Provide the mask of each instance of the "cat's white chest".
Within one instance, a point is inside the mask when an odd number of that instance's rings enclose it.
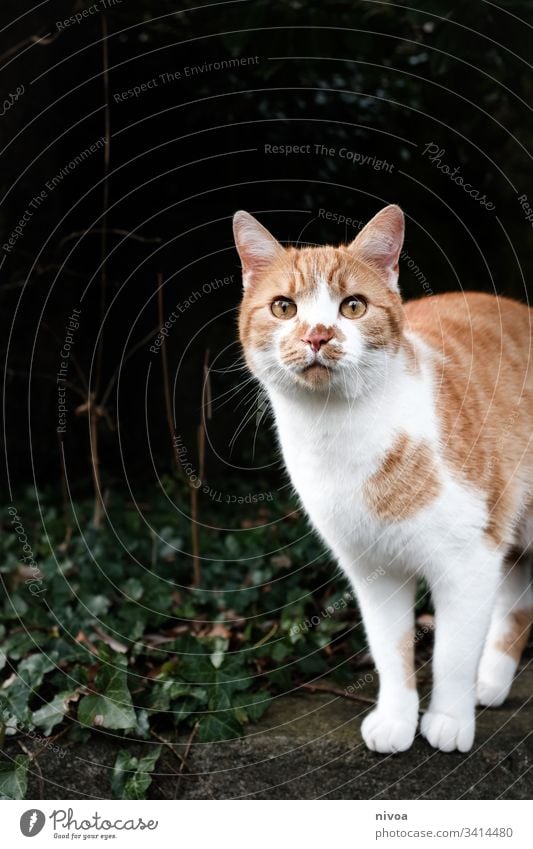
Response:
[[[314,526],[338,558],[343,559],[348,551],[352,557],[369,561],[387,559],[405,549],[405,522],[383,522],[365,497],[365,485],[378,470],[401,432],[407,434],[414,440],[423,439],[436,446],[438,441],[432,398],[422,382],[409,379],[398,383],[381,403],[376,398],[352,406],[313,398],[297,401],[274,395],[272,399],[280,442],[286,466],[293,484]]]
[[[377,459],[364,456],[358,452],[352,427],[332,416],[329,422],[322,421],[308,426],[278,427],[281,446],[286,466],[293,484],[313,524],[331,548],[337,553],[347,545],[351,548],[364,546],[367,537],[376,538],[377,522],[365,502],[363,491],[365,482],[375,469]]]

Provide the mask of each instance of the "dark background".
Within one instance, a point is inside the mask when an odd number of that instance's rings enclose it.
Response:
[[[239,265],[231,234],[231,216],[239,207],[253,212],[281,241],[340,242],[354,237],[356,230],[319,217],[320,208],[364,221],[389,202],[401,203],[407,215],[406,252],[421,273],[417,274],[403,258],[400,282],[407,298],[459,288],[492,291],[526,299],[533,257],[533,233],[517,197],[531,194],[532,78],[528,73],[533,15],[529,2],[426,2],[421,12],[386,2],[271,2],[184,3],[123,0],[60,29],[57,24],[91,4],[53,1],[34,10],[13,0],[3,0],[3,26],[21,16],[1,34],[4,97],[24,85],[24,93],[1,116],[2,175],[1,242],[5,243],[33,197],[77,155],[103,136],[109,142],[68,173],[35,212],[10,254],[2,250],[0,344],[6,367],[6,445],[11,488],[53,486],[59,479],[61,450],[57,432],[57,374],[67,321],[74,307],[82,310],[69,368],[67,431],[62,437],[71,494],[86,491],[90,481],[89,417],[76,409],[92,391],[103,483],[118,486],[126,479],[146,487],[174,464],[163,392],[162,356],[149,352],[158,328],[158,274],[163,284],[163,319],[203,285],[234,274],[231,282],[204,295],[182,312],[166,340],[176,433],[181,434],[191,462],[198,467],[197,440],[206,357],[211,370],[212,418],[207,422],[206,475],[213,485],[229,476],[282,481],[266,416],[253,446],[257,416],[229,446],[247,408],[246,391],[222,396],[246,376],[237,369],[236,312],[240,297]],[[428,142],[443,148],[442,160],[495,204],[491,211],[465,193],[422,154]],[[352,150],[392,164],[387,171],[314,152],[313,144]],[[286,156],[264,153],[266,145],[310,144],[312,153]],[[254,62],[186,75],[185,68],[247,57]],[[120,101],[123,92],[155,79],[150,89]],[[163,82],[160,75],[179,73],[181,78]]]

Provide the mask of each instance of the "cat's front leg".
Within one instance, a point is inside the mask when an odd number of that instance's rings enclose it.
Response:
[[[418,704],[414,668],[414,601],[416,582],[414,578],[379,572],[370,572],[365,575],[359,567],[355,573],[351,568],[347,570],[353,582],[371,651],[379,676],[379,694],[377,707],[363,720],[361,731],[364,741],[370,749],[380,753],[392,753],[404,751],[412,745],[418,722]]]
[[[473,745],[475,730],[476,680],[478,667],[492,612],[501,564],[501,555],[489,546],[478,545],[474,550],[464,551],[464,558],[443,559],[430,582],[435,612],[435,645],[433,659],[433,687],[429,709],[422,717],[421,732],[432,746],[446,752],[457,750],[467,752]]]

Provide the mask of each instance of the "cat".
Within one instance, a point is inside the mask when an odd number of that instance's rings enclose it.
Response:
[[[379,753],[398,753],[412,746],[418,724],[419,703],[414,670],[414,605],[417,576],[426,578],[436,611],[432,695],[420,725],[422,735],[438,750],[468,752],[475,741],[475,705],[498,706],[506,699],[533,619],[528,551],[533,540],[533,372],[530,368],[532,311],[518,301],[477,292],[434,295],[403,304],[398,284],[399,261],[404,235],[404,214],[397,205],[389,205],[375,215],[348,246],[284,247],[251,215],[241,210],[234,217],[234,238],[241,262],[244,288],[238,329],[246,362],[269,396],[285,466],[308,516],[354,587],[379,679],[378,705],[364,719],[360,730],[367,747]]]

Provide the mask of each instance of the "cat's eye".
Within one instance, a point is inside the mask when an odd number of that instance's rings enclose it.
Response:
[[[363,298],[356,296],[349,296],[343,300],[340,306],[340,311],[343,316],[349,319],[353,319],[360,318],[367,311],[367,303]]]
[[[274,316],[281,319],[289,319],[296,315],[297,309],[296,305],[291,299],[280,298],[273,301],[271,305],[271,311]]]

